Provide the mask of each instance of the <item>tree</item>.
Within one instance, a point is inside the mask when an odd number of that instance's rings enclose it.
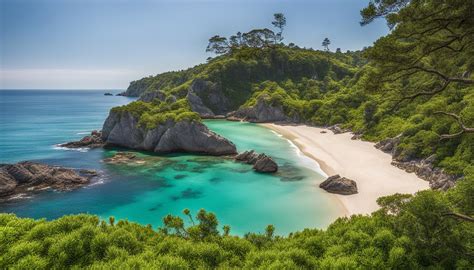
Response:
[[[232,35],[229,39],[229,41],[231,48],[238,48],[242,46],[243,45],[242,34],[241,32],[237,32],[236,35]]]
[[[428,99],[447,90],[460,88],[473,85],[472,72],[474,68],[474,1],[450,0],[431,1],[425,0],[380,0],[371,1],[367,7],[361,11],[362,18],[361,25],[366,25],[378,18],[384,17],[392,30],[391,34],[378,40],[373,47],[367,50],[367,55],[377,70],[373,77],[375,82],[374,87],[381,89],[386,83],[417,81],[417,83],[407,84],[395,93],[395,103],[392,110],[397,110],[402,103],[424,97]],[[440,135],[441,139],[454,138],[466,133],[474,133],[474,128],[465,126],[461,116],[453,112],[438,112],[437,114],[449,116],[458,123],[462,131],[451,135],[450,134]]]
[[[329,39],[327,38],[325,38],[322,43],[322,45],[327,53],[329,50],[329,46],[331,43]]]
[[[224,54],[229,52],[230,48],[230,46],[227,40],[227,38],[219,36],[220,35],[215,35],[209,39],[209,41],[208,45],[206,49],[206,52],[212,52],[216,54]]]
[[[327,37],[323,40],[322,45],[324,48],[327,54],[327,60],[329,64],[329,46],[331,43],[330,41]]]
[[[247,46],[255,48],[262,48],[267,47],[274,41],[275,37],[275,33],[271,30],[267,28],[263,28],[265,29],[255,29],[243,34],[242,37],[244,44]]]
[[[284,27],[286,26],[286,19],[283,13],[275,13],[274,16],[274,21],[272,21],[272,25],[277,28],[279,29],[279,31],[275,36],[275,43],[281,42],[284,39],[282,34],[283,34]]]

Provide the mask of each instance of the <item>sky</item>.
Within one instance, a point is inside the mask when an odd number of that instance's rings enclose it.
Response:
[[[212,54],[204,52],[209,38],[214,35],[229,36],[239,31],[246,32],[255,28],[270,28],[274,13],[281,12],[286,15],[287,25],[284,31],[285,43],[293,42],[301,47],[320,49],[322,40],[327,36],[331,41],[331,49],[357,50],[370,45],[380,37],[389,33],[384,21],[377,21],[363,28],[359,25],[361,9],[367,5],[368,0],[213,0],[166,0],[0,0],[0,89],[126,89],[130,81],[167,71],[184,69],[206,61]]]

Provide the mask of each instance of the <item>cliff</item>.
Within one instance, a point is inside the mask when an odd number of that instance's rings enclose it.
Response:
[[[104,123],[102,131],[102,139],[106,145],[120,146],[138,150],[152,151],[158,153],[183,152],[202,153],[212,155],[227,155],[236,153],[236,148],[233,143],[219,135],[209,130],[205,125],[198,121],[192,120],[187,120],[177,121],[169,119],[162,123],[157,123],[152,129],[138,122],[140,120],[130,112],[124,111],[116,111],[112,110]]]

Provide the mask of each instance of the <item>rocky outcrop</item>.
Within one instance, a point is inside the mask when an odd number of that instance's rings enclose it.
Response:
[[[241,108],[236,111],[229,113],[226,117],[233,119],[240,119],[246,121],[259,123],[270,122],[299,122],[299,117],[290,117],[285,114],[282,105],[271,104],[263,98],[259,98],[255,106],[243,108]]]
[[[327,128],[332,131],[335,134],[340,134],[345,133],[350,131],[350,129],[348,129],[342,128],[340,124],[335,124],[337,125],[334,125]]]
[[[146,102],[151,102],[156,99],[157,99],[161,101],[165,101],[166,97],[166,95],[164,92],[157,90],[158,91],[146,92],[141,95],[140,96],[139,100]]]
[[[235,158],[236,161],[244,162],[248,164],[253,164],[253,169],[258,172],[271,173],[277,172],[278,170],[278,166],[276,162],[270,157],[264,154],[265,153],[258,154],[253,150],[249,151],[245,151],[237,155]]]
[[[69,148],[81,148],[85,147],[90,148],[97,148],[101,147],[105,144],[104,143],[101,137],[102,137],[102,133],[101,131],[93,130],[90,135],[84,137],[80,140],[61,144],[58,146]]]
[[[104,96],[113,96],[113,94],[109,92],[105,93],[104,92]]]
[[[214,112],[204,105],[200,97],[196,95],[193,91],[189,91],[186,97],[190,105],[192,111],[199,113],[200,116],[204,118],[211,118],[215,115]]]
[[[159,153],[180,152],[202,153],[212,155],[227,155],[236,153],[236,148],[233,143],[221,136],[211,131],[203,124],[197,121],[184,121],[176,122],[169,120],[156,126],[155,128],[149,129],[138,123],[138,119],[129,112],[115,112],[112,110],[104,123],[102,131],[102,139],[106,145],[120,146],[132,149],[150,151]]]
[[[392,138],[385,139],[375,144],[375,148],[382,150],[384,152],[394,155],[396,154],[396,148],[400,141],[402,135],[401,134],[397,136]]]
[[[431,188],[437,190],[446,190],[454,186],[459,177],[452,175],[446,173],[443,169],[434,167],[433,163],[436,159],[435,154],[425,159],[415,160],[405,162],[393,160],[391,164],[410,173],[415,173],[419,177],[429,182]]]
[[[381,141],[375,145],[376,148],[392,155],[392,160],[391,164],[410,173],[414,173],[420,178],[429,182],[431,188],[437,190],[446,190],[454,186],[456,182],[460,177],[446,173],[443,169],[434,167],[434,163],[436,160],[436,155],[432,155],[424,159],[414,159],[408,155],[402,155],[400,149],[397,147],[400,142],[402,134],[401,134],[393,138],[389,138]]]
[[[201,114],[200,110],[210,115],[209,110],[213,114],[224,115],[233,109],[232,104],[228,97],[225,96],[223,91],[219,84],[208,81],[201,79],[195,79],[192,83],[188,90],[188,99],[192,108],[192,110]]]
[[[146,163],[145,159],[139,158],[138,159],[137,155],[131,152],[117,152],[117,153],[112,156],[112,157],[102,160],[106,163],[111,164],[130,164],[141,165]]]
[[[30,193],[48,188],[50,188],[61,191],[66,191],[74,189],[89,183],[91,178],[97,175],[97,172],[89,170],[82,170],[78,172],[70,169],[26,161],[15,164],[0,164],[0,199],[7,199],[11,196],[22,193]]]
[[[357,185],[355,181],[350,179],[348,179],[339,175],[334,175],[329,177],[318,186],[328,192],[344,195],[350,195],[358,193]]]

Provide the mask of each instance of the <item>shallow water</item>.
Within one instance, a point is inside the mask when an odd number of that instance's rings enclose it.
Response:
[[[100,129],[102,123],[111,107],[131,102],[130,98],[103,96],[104,91],[0,91],[0,156],[1,162],[16,162],[22,160],[35,160],[75,168],[90,168],[100,170],[102,176],[91,185],[68,193],[47,191],[27,199],[11,201],[0,206],[0,212],[14,212],[20,216],[52,219],[66,214],[81,213],[93,213],[105,218],[111,216],[160,227],[162,218],[167,214],[180,214],[183,208],[188,208],[195,212],[202,208],[216,213],[221,223],[231,225],[233,234],[242,234],[249,231],[262,232],[267,224],[275,224],[278,234],[285,234],[308,227],[325,227],[343,211],[335,199],[316,186],[324,178],[318,171],[317,163],[307,158],[291,143],[272,131],[256,124],[215,120],[204,121],[209,128],[233,141],[240,151],[251,149],[266,153],[274,158],[280,166],[280,172],[274,175],[255,173],[249,165],[238,163],[226,158],[181,154],[162,156],[145,153],[137,153],[140,164],[105,164],[102,160],[113,155],[117,150],[102,150],[76,151],[57,148],[55,144],[79,138],[94,129]]]

